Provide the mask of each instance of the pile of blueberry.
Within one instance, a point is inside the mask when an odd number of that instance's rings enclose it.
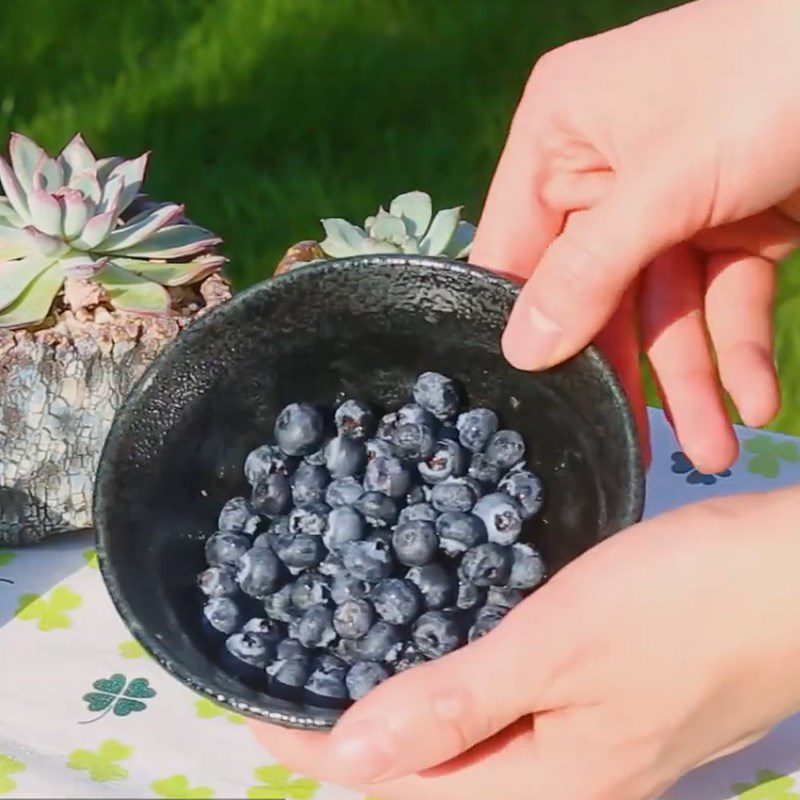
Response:
[[[419,376],[413,388],[413,402],[376,420],[372,410],[359,400],[344,400],[333,413],[334,430],[327,437],[324,413],[311,405],[294,403],[280,411],[274,426],[275,444],[262,445],[249,454],[243,467],[253,494],[228,500],[219,515],[218,530],[206,542],[207,569],[197,579],[205,599],[204,620],[216,635],[226,637],[222,651],[227,667],[275,696],[337,706],[356,700],[392,674],[443,655],[487,633],[545,577],[545,567],[535,547],[518,541],[524,521],[539,513],[543,503],[543,483],[524,466],[525,445],[518,431],[499,429],[498,417],[488,408],[475,408],[459,413],[459,393],[452,379],[429,371]]]

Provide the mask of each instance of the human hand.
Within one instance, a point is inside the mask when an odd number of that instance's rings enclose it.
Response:
[[[735,459],[736,443],[718,388],[717,371],[705,337],[709,332],[721,379],[747,425],[764,425],[777,411],[779,395],[772,355],[771,309],[775,263],[800,244],[800,4],[795,0],[700,0],[595,37],[569,44],[545,56],[535,67],[523,95],[489,193],[470,260],[528,281],[510,319],[503,343],[507,359],[522,369],[540,369],[564,360],[594,338],[611,319],[627,288],[629,296],[601,342],[622,372],[635,404],[644,411],[638,376],[637,305],[641,316],[641,347],[649,357],[682,446],[701,470],[718,471]]]
[[[733,497],[690,506],[633,527],[585,553],[514,610],[486,637],[441,659],[393,677],[351,708],[330,735],[254,725],[257,736],[277,758],[301,773],[355,787],[386,800],[449,800],[493,796],[519,800],[645,800],[657,796],[682,774],[723,753],[742,747],[799,707],[800,591],[795,568],[800,542],[796,524],[800,492],[796,489],[769,494]]]

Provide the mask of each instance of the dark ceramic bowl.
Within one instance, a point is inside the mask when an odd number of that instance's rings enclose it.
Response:
[[[458,380],[466,389],[471,403],[496,409],[504,425],[518,429],[526,438],[530,465],[545,479],[547,493],[546,511],[524,532],[541,550],[552,573],[603,538],[639,520],[643,502],[643,475],[634,422],[624,394],[607,363],[591,348],[560,367],[538,375],[517,371],[505,362],[499,350],[500,335],[518,288],[487,272],[442,259],[406,256],[370,256],[311,265],[254,287],[194,324],[167,349],[129,396],[112,427],[98,471],[94,510],[100,566],[115,605],[134,636],[166,669],[191,688],[246,714],[292,727],[330,728],[341,712],[278,700],[251,688],[218,667],[218,649],[203,628],[195,576],[204,568],[204,545],[224,501],[247,490],[241,467],[248,451],[272,437],[274,417],[291,400],[331,405],[340,393],[365,399],[379,409],[396,407],[405,402],[415,375],[426,370],[440,371]]]

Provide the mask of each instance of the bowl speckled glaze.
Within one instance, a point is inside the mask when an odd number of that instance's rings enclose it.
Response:
[[[517,371],[505,362],[499,348],[500,335],[518,290],[513,284],[488,272],[443,259],[396,255],[356,257],[304,267],[249,289],[192,326],[165,351],[129,396],[111,428],[98,472],[94,511],[100,567],[114,603],[134,636],[168,671],[191,688],[239,712],[290,727],[328,729],[342,712],[273,698],[246,685],[219,667],[218,650],[201,624],[201,605],[194,577],[204,568],[204,543],[226,498],[248,491],[241,468],[247,451],[272,438],[273,421],[282,406],[294,400],[329,405],[343,395],[361,397],[381,410],[402,405],[417,374],[430,369],[454,377],[465,387],[471,404],[495,408],[504,425],[518,429],[526,438],[529,465],[544,478],[548,496],[543,514],[529,524],[522,536],[539,546],[552,574],[603,538],[639,520],[643,508],[644,478],[634,422],[625,395],[608,365],[593,347],[555,369],[536,374]]]

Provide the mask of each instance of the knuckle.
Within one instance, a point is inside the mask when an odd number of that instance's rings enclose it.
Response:
[[[602,270],[604,259],[600,253],[587,245],[579,238],[566,232],[552,244],[550,256],[553,256],[557,271],[554,277],[569,297],[592,297],[606,292],[606,282]]]

